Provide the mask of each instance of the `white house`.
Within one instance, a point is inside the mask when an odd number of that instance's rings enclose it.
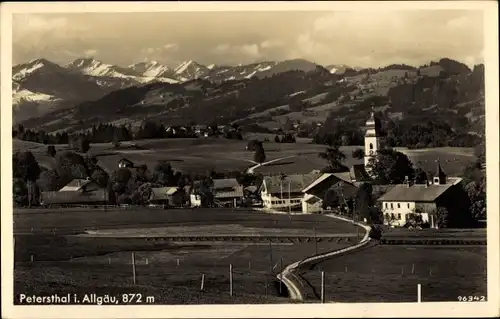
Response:
[[[262,198],[264,208],[271,209],[281,210],[296,209],[300,209],[302,205],[301,203],[304,196],[303,190],[322,175],[321,174],[315,173],[310,173],[308,174],[302,174],[286,175],[282,176],[278,175],[270,176],[265,176],[261,188],[261,200]]]
[[[407,180],[404,184],[394,185],[384,194],[378,200],[381,204],[385,224],[397,226],[404,226],[409,220],[410,214],[418,214],[422,218],[422,222],[428,222],[432,228],[437,227],[436,222],[436,212],[439,207],[454,199],[453,195],[454,186],[460,183],[462,179],[457,177],[446,177],[438,162],[437,167],[437,172],[432,181],[424,184],[413,184]]]

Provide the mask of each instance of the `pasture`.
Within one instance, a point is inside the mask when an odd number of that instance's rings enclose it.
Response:
[[[325,272],[325,291],[327,300],[337,302],[417,302],[417,284],[421,284],[422,294],[422,302],[431,301],[458,301],[459,296],[486,296],[487,292],[486,253],[486,246],[390,246],[381,245],[333,258],[317,264],[302,276],[315,288],[319,294],[321,282],[320,270]]]
[[[263,228],[312,230],[314,227],[318,232],[333,233],[356,233],[356,226],[321,215],[302,215],[270,214],[257,211],[241,209],[210,209],[206,208],[186,209],[175,209],[165,210],[133,207],[128,209],[106,209],[102,208],[96,209],[63,208],[55,209],[14,209],[14,233],[67,234],[75,234],[91,230],[145,228],[176,227],[218,225],[240,225],[247,228]],[[207,235],[213,235],[208,228]]]
[[[206,242],[193,244],[151,240],[152,237],[164,234],[212,235],[232,233],[262,234],[269,230],[276,236],[297,232],[308,234],[315,228],[318,234],[337,234],[354,235],[356,229],[353,225],[324,216],[267,214],[259,212],[227,209],[165,210],[119,210],[103,211],[76,209],[53,209],[14,210],[15,256],[15,293],[82,293],[90,291],[101,294],[114,294],[128,292],[140,292],[144,295],[155,295],[155,303],[164,304],[225,303],[272,303],[289,302],[283,287],[281,293],[275,275],[288,264],[315,254],[340,249],[353,244],[355,239],[336,242],[320,241],[316,244],[312,243],[284,242],[278,243]],[[132,283],[131,252],[135,252],[137,284]],[[233,267],[234,296],[229,296],[229,264]],[[205,291],[200,293],[201,275],[205,274]],[[90,235],[76,235],[93,229]]]
[[[99,165],[109,173],[117,169],[119,160],[124,157],[129,159],[137,165],[145,164],[151,169],[161,160],[169,161],[174,170],[203,174],[212,170],[220,172],[238,171],[242,172],[254,164],[252,163],[254,152],[244,150],[248,141],[229,140],[223,138],[173,139],[142,140],[122,143],[123,149],[114,149],[110,143],[98,144],[92,144],[88,153],[97,157]],[[320,170],[328,164],[317,155],[326,149],[325,145],[312,144],[309,139],[298,139],[297,143],[274,143],[274,134],[248,134],[247,140],[256,138],[262,141],[267,137],[271,142],[263,142],[266,155],[266,161],[286,157],[290,157],[264,167],[260,167],[255,171],[264,174],[277,174],[282,172],[286,174],[303,173],[308,173],[314,170]],[[424,171],[434,173],[437,159],[439,159],[443,169],[448,176],[459,176],[465,166],[475,160],[472,148],[464,148],[445,147],[441,148],[411,150],[406,148],[395,148],[407,155],[416,167],[421,167]],[[41,165],[50,168],[54,167],[54,159],[46,155],[46,145],[29,142],[14,140],[14,149],[29,150],[33,153]],[[343,164],[349,167],[354,164],[360,164],[364,161],[352,157],[352,150],[363,146],[344,146],[339,149],[347,156]],[[67,149],[67,145],[56,145],[56,150],[61,151]],[[138,146],[134,149],[129,147],[132,143]]]

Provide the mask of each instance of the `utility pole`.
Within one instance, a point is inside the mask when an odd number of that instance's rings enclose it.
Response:
[[[318,244],[316,232],[316,227],[314,227],[314,233],[315,249],[315,255],[318,255]]]
[[[289,214],[291,214],[291,183],[289,180],[289,187],[288,191],[289,195]]]

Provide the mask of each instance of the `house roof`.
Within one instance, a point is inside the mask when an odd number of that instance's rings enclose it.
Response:
[[[450,188],[455,184],[433,185],[429,185],[427,188],[424,183],[424,185],[414,185],[408,186],[404,184],[398,184],[389,189],[386,193],[379,198],[378,201],[399,201],[422,202],[433,202],[437,199]]]
[[[214,197],[217,199],[227,198],[242,197],[244,196],[243,191],[243,187],[239,186],[237,187],[236,187],[231,191],[219,191],[215,190],[214,193]]]
[[[150,198],[158,200],[165,199],[167,199],[169,195],[172,195],[176,193],[176,192],[180,190],[176,187],[162,187],[158,188],[152,188]]]
[[[87,179],[73,179],[71,182],[64,186],[61,190],[63,190],[66,188],[81,188],[90,183],[94,181],[93,180]]]
[[[298,193],[300,192],[320,177],[323,174],[313,173],[308,174],[302,174],[286,175],[286,176],[281,184],[280,175],[268,176],[264,176],[264,182],[268,193],[280,193],[282,189],[283,192],[287,192]]]
[[[350,178],[349,172],[343,172],[339,173],[325,173],[315,180],[305,188],[301,191],[305,193],[309,191],[323,182],[332,177],[335,177],[340,180],[347,183],[352,184],[352,182]]]
[[[214,189],[227,188],[234,188],[240,186],[236,179],[232,178],[228,179],[213,179],[213,185]]]

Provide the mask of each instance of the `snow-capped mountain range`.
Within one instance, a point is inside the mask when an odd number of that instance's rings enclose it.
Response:
[[[191,60],[183,62],[173,69],[156,61],[148,61],[136,63],[125,67],[109,64],[90,58],[79,58],[65,65],[59,65],[45,59],[36,59],[13,67],[13,108],[15,120],[21,120],[38,116],[55,109],[69,107],[82,101],[97,99],[115,90],[127,87],[155,82],[176,83],[189,81],[195,79],[205,79],[218,82],[247,79],[254,77],[260,78],[292,70],[312,71],[319,66],[312,62],[302,59],[288,60],[279,62],[271,61],[235,66],[203,65]],[[332,73],[339,73],[341,67],[328,66],[327,70]]]

